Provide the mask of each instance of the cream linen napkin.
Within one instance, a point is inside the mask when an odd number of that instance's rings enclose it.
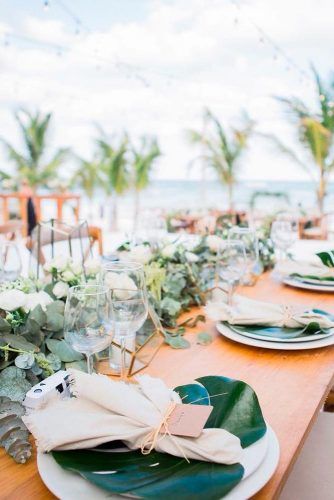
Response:
[[[277,264],[276,269],[283,277],[288,277],[294,274],[298,274],[302,276],[314,276],[320,278],[334,278],[334,268],[326,267],[319,259],[319,263],[311,263],[300,261],[287,260]]]
[[[301,311],[290,306],[254,300],[240,295],[234,295],[232,307],[222,300],[208,302],[206,308],[206,313],[209,318],[215,321],[225,321],[233,325],[257,325],[296,328],[307,325],[312,322],[317,322],[321,328],[329,328],[334,327],[334,323],[329,317],[310,311]]]
[[[182,402],[177,393],[167,388],[162,380],[145,375],[137,377],[138,385],[113,381],[102,375],[90,375],[74,370],[68,370],[74,381],[75,398],[64,400],[57,400],[23,418],[26,425],[36,439],[39,451],[62,450],[89,448],[114,440],[122,440],[131,449],[139,449],[143,440],[151,430],[157,428],[171,401]],[[224,429],[204,429],[198,438],[161,436],[155,446],[155,450],[177,456],[183,455],[175,444],[176,440],[188,458],[226,464],[238,463],[242,455],[242,450],[239,438]]]

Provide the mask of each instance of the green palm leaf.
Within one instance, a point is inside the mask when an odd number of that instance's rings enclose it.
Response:
[[[244,470],[240,464],[226,465],[193,460],[188,463],[181,458],[154,451],[147,455],[142,455],[140,451],[134,451],[123,453],[114,453],[96,450],[64,451],[56,451],[52,453],[58,464],[67,469],[78,473],[89,481],[113,494],[131,494],[141,498],[187,500],[218,500],[234,488],[242,478]],[[205,428],[220,428],[228,430],[239,437],[243,447],[247,447],[259,440],[266,432],[266,427],[255,392],[244,382],[217,376],[199,378],[196,383],[180,386],[175,389],[186,404],[212,404],[213,409]]]

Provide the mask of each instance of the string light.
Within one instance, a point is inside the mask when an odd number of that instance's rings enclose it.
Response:
[[[44,0],[43,5],[44,10],[47,11],[49,9],[50,5],[48,0]]]
[[[260,36],[259,39],[260,43],[264,44],[265,43],[269,46],[274,50],[274,54],[273,58],[276,60],[280,56],[285,60],[286,64],[286,70],[289,71],[292,69],[296,70],[303,79],[303,80],[313,82],[313,80],[305,70],[299,67],[299,66],[272,38],[255,22],[246,14],[242,10],[241,5],[238,0],[230,0],[231,4],[237,9],[239,16],[241,12],[249,23],[253,26]]]

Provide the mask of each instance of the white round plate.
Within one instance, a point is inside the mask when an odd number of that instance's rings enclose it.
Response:
[[[298,342],[303,342],[316,341],[321,339],[330,337],[330,336],[334,335],[334,328],[330,329],[330,332],[326,334],[317,334],[309,335],[293,339],[282,339],[278,337],[271,337],[263,336],[244,331],[238,331],[238,325],[229,325],[229,329],[240,335],[251,338],[259,340],[263,340],[267,342],[293,343]]]
[[[221,323],[217,323],[216,326],[217,330],[224,336],[229,339],[246,345],[251,346],[269,349],[280,350],[297,350],[314,349],[334,345],[334,337],[332,334],[329,338],[325,338],[311,342],[288,343],[284,342],[269,342],[266,340],[260,340],[247,337],[240,334],[236,333],[226,326]]]
[[[329,280],[321,279],[323,280],[308,278],[293,277],[293,279],[303,283],[314,284],[318,286],[321,285],[321,286],[332,287],[333,289],[334,285],[334,281],[333,280]]]
[[[334,293],[334,285],[330,286],[331,285],[324,285],[308,283],[292,278],[283,278],[283,283],[289,286],[290,286],[303,289],[316,291],[321,292],[325,292]]]
[[[269,480],[275,471],[279,460],[279,446],[277,438],[272,428],[268,426],[266,435],[257,442],[245,449],[245,454],[241,462],[245,469],[244,479],[223,499],[230,500],[239,500],[247,498],[253,495],[263,487]],[[65,470],[57,464],[51,454],[37,453],[37,464],[40,476],[46,486],[54,495],[63,500],[92,500],[119,499],[125,496],[115,495],[111,495],[107,492],[90,483],[79,475],[75,473]]]

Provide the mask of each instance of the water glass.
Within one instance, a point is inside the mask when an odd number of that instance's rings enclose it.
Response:
[[[257,235],[255,229],[248,227],[240,227],[236,226],[229,229],[228,240],[240,241],[243,243],[245,250],[246,268],[245,273],[242,279],[242,283],[245,285],[254,285],[255,282],[254,277],[254,272],[259,260],[259,255],[258,240]]]
[[[94,285],[86,284],[72,287],[69,290],[66,302],[64,316],[64,338],[72,347],[75,350],[86,355],[87,361],[87,370],[90,375],[92,372],[92,354],[99,352],[107,348],[111,343],[113,334],[112,325],[112,320],[111,297],[110,290],[105,285]]]
[[[103,267],[101,275],[101,283],[108,287],[112,293],[113,300],[126,300],[131,296],[135,297],[137,292],[141,292],[144,299],[147,300],[147,295],[144,270],[143,264],[129,261],[123,261],[121,262],[112,262],[106,263]],[[110,345],[109,354],[109,364],[113,371],[120,374],[123,370],[123,377],[125,371],[129,364],[131,357],[128,353],[134,351],[136,342],[136,332],[140,327],[131,333],[124,335],[124,330],[118,327],[115,331],[114,342]],[[118,292],[113,293],[114,289]],[[131,307],[129,302],[128,307]]]
[[[13,281],[19,278],[21,274],[22,267],[22,263],[20,253],[17,245],[12,242],[6,241],[1,243],[1,253],[2,279],[4,281]]]
[[[127,351],[133,351],[135,347],[135,340],[137,331],[141,328],[147,318],[148,310],[148,300],[146,290],[141,289],[133,290],[133,288],[127,289],[121,289],[115,288],[111,290],[112,302],[112,311],[113,329],[115,333],[114,343],[117,343],[120,347],[120,359],[116,361],[120,361],[120,373],[122,381],[126,381],[128,364]],[[112,360],[115,362],[115,355],[119,354],[119,351],[114,354]]]
[[[298,228],[294,225],[292,221],[284,220],[276,220],[272,223],[270,236],[275,246],[279,252],[279,260],[284,260],[287,256],[287,251],[293,244],[298,238]]]
[[[233,295],[236,287],[239,283],[246,270],[247,265],[246,262],[246,256],[245,247],[242,241],[229,239],[225,248],[221,252],[218,257],[217,266],[217,277],[228,285],[228,304],[232,306],[233,300]]]

